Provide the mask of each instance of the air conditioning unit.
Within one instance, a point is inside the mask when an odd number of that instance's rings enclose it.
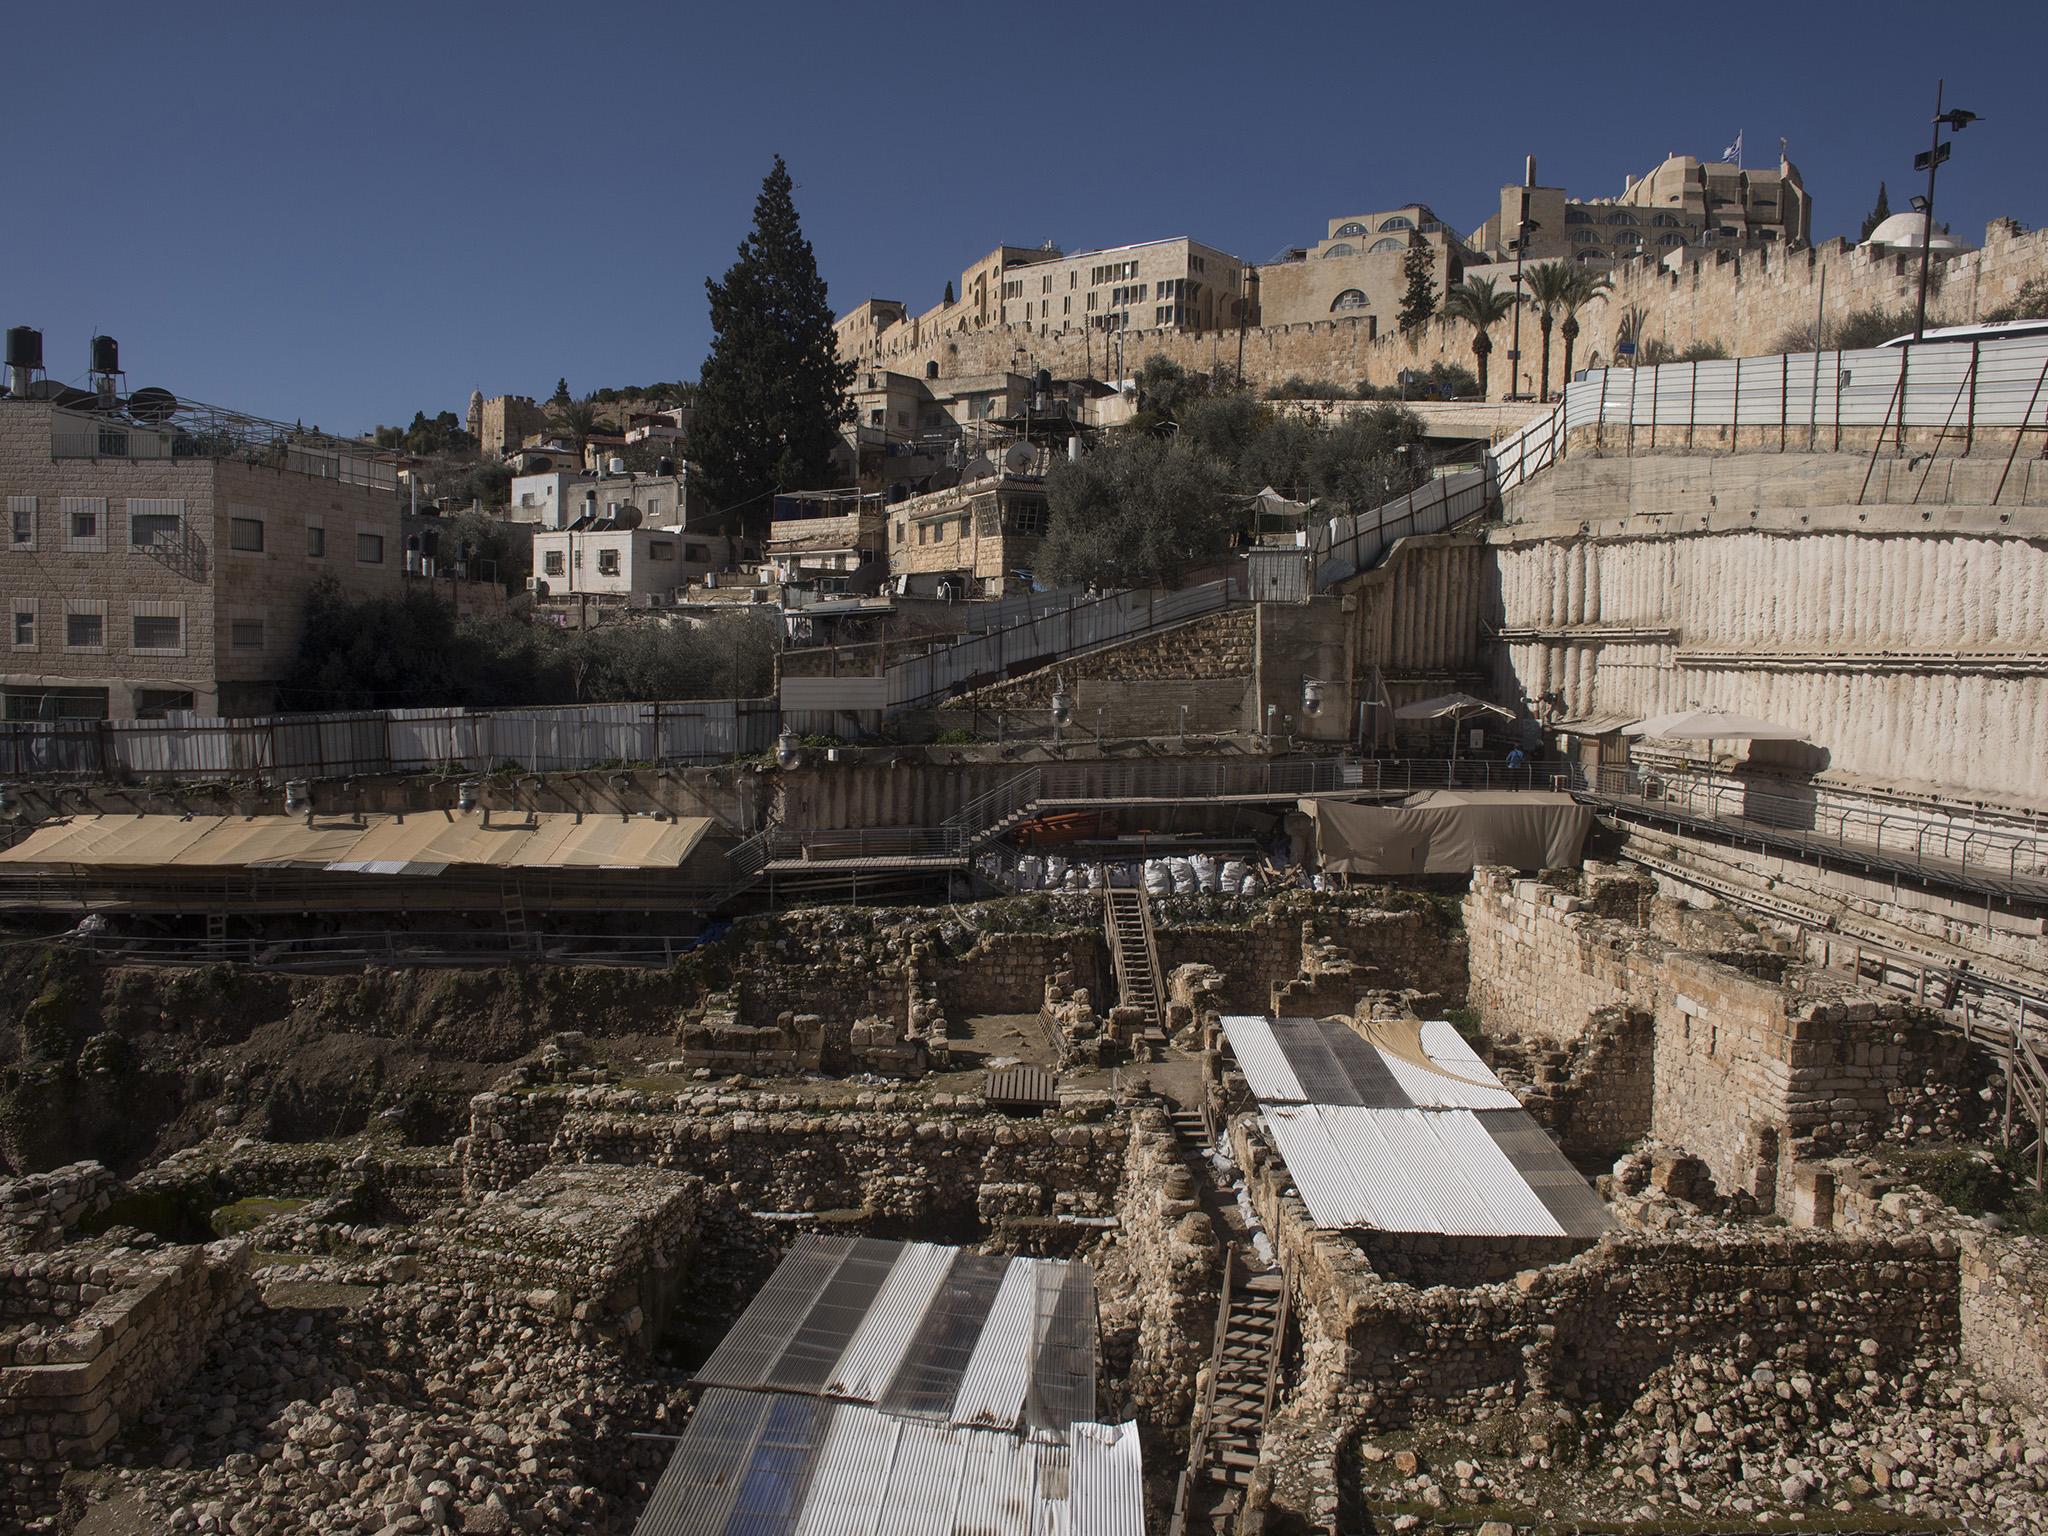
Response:
[[[528,575],[525,579],[525,590],[529,592],[538,592],[540,585],[540,578],[534,575]]]

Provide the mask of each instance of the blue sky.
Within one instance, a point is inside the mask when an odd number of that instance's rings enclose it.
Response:
[[[1422,199],[1463,230],[1476,226],[1533,151],[1543,182],[1604,196],[1672,150],[1712,157],[1743,130],[1746,161],[1769,163],[1782,135],[1817,199],[1816,236],[1854,233],[1883,176],[1903,209],[1939,76],[1983,121],[1962,136],[1941,181],[1938,216],[1974,238],[1993,215],[2048,222],[2038,91],[2048,7],[2036,3],[1698,5],[1186,4],[1143,6],[469,4],[117,4],[10,4],[0,28],[10,85],[0,144],[0,321],[43,328],[52,377],[80,377],[95,328],[119,338],[131,382],[343,431],[464,405],[470,389],[536,394],[696,375],[709,334],[703,280],[729,265],[771,155],[783,153],[837,311],[874,294],[927,306],[968,261],[1000,242],[1086,247],[1187,233],[1255,261],[1319,236],[1327,217]]]

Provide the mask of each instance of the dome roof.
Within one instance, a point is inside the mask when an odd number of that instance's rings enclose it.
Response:
[[[1926,215],[1916,210],[1891,215],[1879,223],[1864,243],[1868,247],[1918,250],[1925,240]],[[1934,252],[1960,253],[1973,248],[1937,226],[1932,237],[1931,248]]]

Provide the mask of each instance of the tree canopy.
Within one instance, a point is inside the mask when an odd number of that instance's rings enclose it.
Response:
[[[827,292],[810,245],[800,230],[789,173],[778,155],[756,201],[754,227],[722,280],[706,280],[714,336],[704,364],[689,435],[689,457],[701,467],[711,501],[738,517],[765,522],[767,496],[775,490],[828,486],[841,429],[853,416],[847,393],[855,369],[839,360]]]
[[[429,419],[424,412],[417,411],[409,427],[379,426],[375,429],[374,440],[380,448],[395,450],[418,456],[475,450],[477,441],[465,430],[462,420],[451,411],[443,411]]]
[[[1423,325],[1435,314],[1438,302],[1433,267],[1433,254],[1427,246],[1419,245],[1410,248],[1404,257],[1403,274],[1406,286],[1398,320],[1399,329],[1404,332],[1411,331]]]
[[[1319,499],[1321,517],[1378,506],[1413,487],[1419,472],[1420,421],[1396,405],[1354,411],[1332,422],[1274,410],[1247,390],[1184,371],[1156,356],[1139,371],[1141,416],[1077,462],[1057,462],[1047,477],[1048,534],[1040,556],[1040,575],[1058,583],[1110,587],[1175,586],[1191,574],[1226,557],[1240,531],[1249,528],[1252,498],[1268,484],[1293,500]]]

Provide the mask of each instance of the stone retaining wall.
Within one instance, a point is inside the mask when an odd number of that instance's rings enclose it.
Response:
[[[1979,1380],[2012,1400],[2040,1407],[2048,1403],[2048,1240],[2009,1238],[1967,1230],[1960,1234],[1960,1324],[1963,1359]]]
[[[0,1470],[0,1524],[12,1528],[54,1510],[58,1485],[69,1468],[95,1465],[109,1443],[165,1390],[182,1382],[197,1366],[219,1331],[250,1303],[249,1243],[232,1240],[208,1245],[144,1250],[79,1247],[0,1260]]]
[[[16,1179],[0,1180],[0,1255],[29,1252],[58,1245],[66,1232],[86,1216],[105,1208],[118,1182],[110,1171],[96,1162],[81,1162]]]

